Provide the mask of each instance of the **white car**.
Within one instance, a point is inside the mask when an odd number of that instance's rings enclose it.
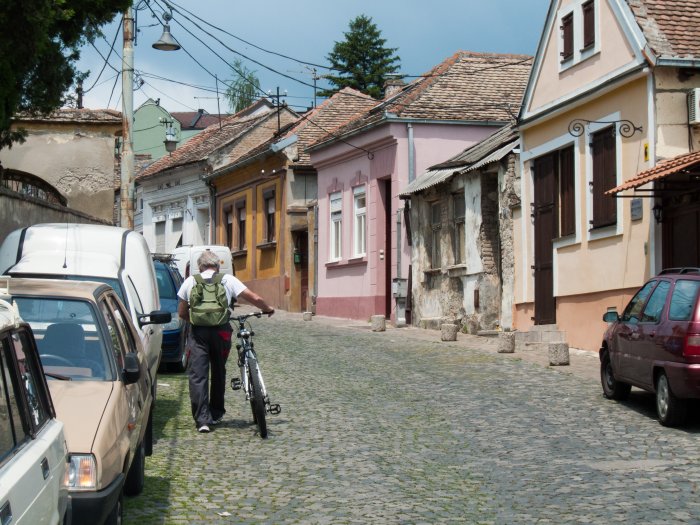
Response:
[[[0,300],[0,414],[0,520],[1,524],[61,524],[70,522],[71,508],[67,488],[64,484],[67,467],[67,451],[63,423],[57,420],[38,354],[33,334],[29,326],[20,319],[11,304]]]

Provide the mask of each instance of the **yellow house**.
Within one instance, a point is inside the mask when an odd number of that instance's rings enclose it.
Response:
[[[698,245],[698,230],[672,228],[678,210],[687,208],[688,193],[698,210],[697,184],[672,195],[663,187],[672,181],[637,176],[666,159],[687,153],[698,147],[698,136],[686,105],[700,85],[700,52],[698,3],[668,0],[552,0],[519,116],[521,143],[521,208],[514,218],[515,281],[514,326],[525,331],[536,325],[556,325],[573,347],[597,351],[605,328],[601,315],[610,307],[621,311],[637,288],[664,266],[675,265],[673,244]]]

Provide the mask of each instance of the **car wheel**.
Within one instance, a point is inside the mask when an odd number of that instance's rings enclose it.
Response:
[[[656,405],[659,421],[662,425],[670,427],[680,425],[685,421],[687,414],[687,402],[676,397],[672,391],[666,374],[662,372],[658,377],[656,383]]]
[[[607,399],[622,400],[627,398],[631,390],[631,385],[617,380],[615,379],[609,354],[606,350],[601,361],[601,370],[600,368],[601,379],[604,395]]]
[[[124,491],[126,495],[133,496],[140,494],[143,491],[145,479],[145,450],[143,441],[141,441],[137,447],[135,453],[131,466],[128,471],[124,486]]]

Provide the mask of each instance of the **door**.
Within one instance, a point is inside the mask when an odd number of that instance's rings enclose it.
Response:
[[[662,264],[664,268],[680,267],[685,266],[700,267],[700,245],[697,241],[700,237],[700,203],[692,202],[681,205],[664,207],[663,234],[662,244],[663,248]]]
[[[639,364],[639,343],[641,335],[640,328],[640,322],[642,321],[644,308],[651,293],[657,282],[653,280],[646,283],[635,295],[627,305],[615,330],[615,344],[611,351],[611,358],[614,372],[616,377],[627,380],[631,382],[638,383],[641,368]]]
[[[304,312],[308,310],[308,300],[309,288],[308,281],[309,269],[308,246],[308,231],[296,232],[294,260],[294,266],[298,269],[300,281],[300,294],[299,311]]]
[[[556,304],[553,292],[553,240],[556,230],[556,182],[555,165],[556,155],[552,154],[536,159],[534,165],[534,202],[532,208],[532,216],[534,220],[534,258],[535,316],[534,320],[536,325],[556,324]]]
[[[378,210],[378,224],[383,225],[384,235],[378,237],[379,259],[378,264],[377,295],[384,293],[384,314],[386,319],[390,319],[392,308],[391,286],[392,272],[392,251],[391,216],[392,188],[391,179],[381,179],[378,183],[380,198]]]

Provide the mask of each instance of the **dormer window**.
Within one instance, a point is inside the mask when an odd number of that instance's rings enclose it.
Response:
[[[570,13],[563,17],[561,23],[562,45],[561,58],[562,56],[562,61],[570,60],[573,56],[573,44],[574,40],[573,21],[573,13]]]
[[[589,48],[595,45],[595,9],[593,0],[589,0],[582,5],[583,31],[583,49]]]
[[[562,71],[588,58],[599,51],[599,29],[597,25],[597,5],[600,0],[578,0],[561,10],[558,17],[560,34],[559,47],[560,67]]]

